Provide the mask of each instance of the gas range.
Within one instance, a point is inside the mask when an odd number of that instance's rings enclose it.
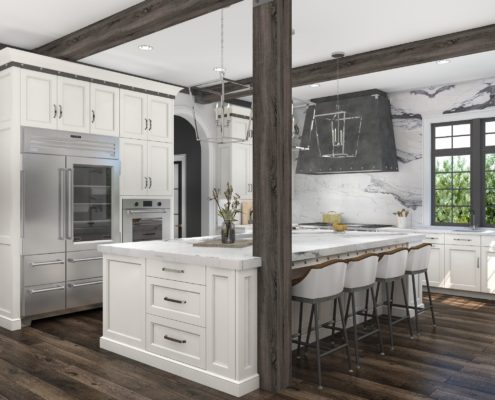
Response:
[[[366,224],[350,223],[346,223],[347,227],[349,231],[367,231],[371,232],[376,231],[381,228],[391,227],[393,225],[377,224]],[[324,229],[333,230],[332,225],[327,223],[319,222],[313,222],[309,223],[300,223],[293,229],[297,229],[297,227],[311,229]]]

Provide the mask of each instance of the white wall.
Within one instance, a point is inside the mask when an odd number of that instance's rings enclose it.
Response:
[[[425,119],[429,123],[447,118],[459,119],[461,115],[470,118],[481,110],[487,115],[495,115],[495,78],[462,83],[389,94],[392,110],[395,139],[399,164],[399,172],[348,174],[309,175],[298,174],[294,175],[293,216],[293,223],[316,221],[321,221],[321,212],[332,211],[343,212],[344,221],[351,222],[396,224],[395,216],[391,213],[405,207],[410,210],[413,224],[428,223],[423,217],[423,208],[429,209],[429,204],[423,205],[424,192],[423,187],[424,176],[423,145],[423,127]],[[298,151],[294,149],[293,168],[294,174]],[[300,126],[304,125],[299,121]]]

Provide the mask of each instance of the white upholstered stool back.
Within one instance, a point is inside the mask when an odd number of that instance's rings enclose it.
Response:
[[[375,282],[378,262],[378,256],[375,254],[368,254],[348,260],[344,287],[347,289],[352,289],[369,286]]]
[[[407,262],[407,266],[406,270],[410,272],[423,270],[427,269],[429,262],[431,250],[431,244],[424,243],[409,249]]]
[[[298,283],[292,287],[292,296],[307,299],[319,299],[334,296],[342,292],[344,288],[344,284],[346,273],[347,265],[344,261],[330,262],[321,264],[310,270],[308,274]]]
[[[378,262],[376,278],[389,279],[402,276],[405,274],[408,256],[408,248],[402,248],[379,254],[380,257]]]

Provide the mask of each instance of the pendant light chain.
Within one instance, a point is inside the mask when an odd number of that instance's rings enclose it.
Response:
[[[225,73],[224,66],[224,9],[221,9],[221,33],[220,31],[221,37],[221,45],[220,49],[221,53],[220,52],[221,58],[221,72],[224,73]]]

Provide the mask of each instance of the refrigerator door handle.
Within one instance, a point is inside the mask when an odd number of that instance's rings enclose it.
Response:
[[[66,185],[66,181],[65,177],[66,169],[60,167],[59,172],[59,239],[64,241],[65,237],[65,230],[66,212],[65,201]]]
[[[20,237],[24,239],[24,233],[25,211],[25,171],[21,169],[20,174]]]
[[[71,240],[73,239],[73,213],[74,209],[73,204],[73,173],[72,169],[67,169],[66,172],[67,172],[66,177],[67,177],[66,190],[67,207],[66,218],[66,239]]]

